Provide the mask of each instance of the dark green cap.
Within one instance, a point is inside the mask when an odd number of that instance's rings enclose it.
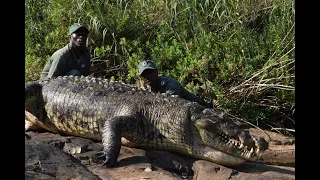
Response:
[[[88,34],[89,32],[89,31],[84,24],[79,23],[75,23],[70,27],[69,31],[69,35],[70,35],[76,31],[81,28],[84,28],[87,32]]]
[[[139,76],[143,73],[144,70],[149,69],[157,69],[157,67],[155,63],[151,60],[146,60],[144,61],[143,61],[138,64]]]

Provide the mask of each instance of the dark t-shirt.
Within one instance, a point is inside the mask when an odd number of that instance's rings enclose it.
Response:
[[[184,88],[178,81],[173,78],[166,76],[159,76],[160,82],[160,88],[159,92],[161,93],[165,93],[173,95],[176,95],[184,99],[194,102],[196,102],[203,106],[208,108],[212,108],[212,104],[211,104],[207,102],[203,99],[202,98],[195,95]]]
[[[49,60],[46,64],[41,74],[41,78],[39,79],[45,79],[59,76],[63,76],[65,75],[72,70],[77,70],[81,73],[80,74],[85,76],[89,75],[91,66],[90,61],[90,53],[88,49],[87,48],[81,52],[78,59],[74,56],[71,50],[67,44],[66,46],[60,49],[53,53]]]

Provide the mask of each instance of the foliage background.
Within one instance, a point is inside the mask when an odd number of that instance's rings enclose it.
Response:
[[[212,102],[218,107],[246,120],[247,122],[264,129],[271,129],[285,134],[294,135],[295,89],[295,6],[294,1],[287,0],[142,0],[25,0],[25,7],[25,71],[25,81],[37,80],[44,65],[53,52],[68,43],[68,29],[74,22],[81,22],[88,26],[90,33],[87,43],[92,55],[93,76],[110,78],[139,86],[137,64],[142,60],[150,58],[157,63],[161,74],[174,77],[190,91]],[[284,127],[288,130],[278,130]]]

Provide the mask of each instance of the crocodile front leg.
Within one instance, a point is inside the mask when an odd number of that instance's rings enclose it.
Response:
[[[136,123],[136,117],[132,115],[128,115],[130,116],[122,116],[114,117],[110,119],[105,121],[103,129],[102,136],[103,151],[100,152],[96,154],[98,160],[99,159],[103,159],[104,161],[101,166],[104,166],[108,167],[115,166],[117,163],[117,158],[118,158],[121,146],[121,134],[125,132],[126,127]]]

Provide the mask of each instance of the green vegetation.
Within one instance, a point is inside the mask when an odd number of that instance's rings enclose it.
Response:
[[[294,131],[280,131],[294,136],[295,84],[295,6],[294,1],[288,0],[159,0],[25,0],[26,48],[26,67],[25,82],[38,79],[43,66],[53,52],[68,43],[67,35],[69,26],[76,21],[86,24],[90,30],[90,36],[88,40],[88,46],[92,52],[93,76],[105,77],[138,85],[137,64],[145,58],[152,58],[158,65],[161,73],[174,77],[189,90],[208,100],[214,101],[218,107],[222,108],[234,115],[245,119],[252,124],[264,129],[279,128],[288,128]]]

